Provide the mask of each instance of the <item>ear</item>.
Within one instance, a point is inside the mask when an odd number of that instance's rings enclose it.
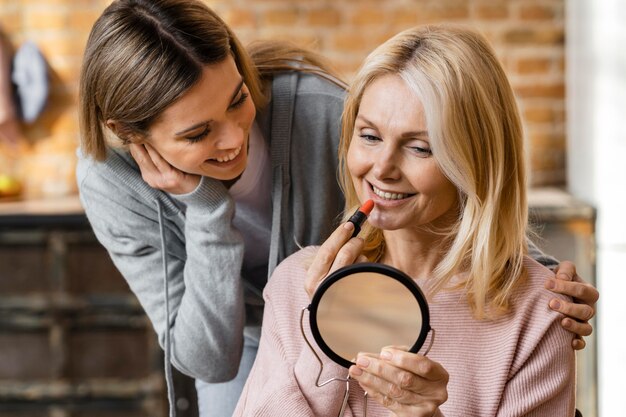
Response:
[[[105,123],[108,129],[124,143],[126,144],[131,143],[140,144],[144,142],[143,137],[135,132],[131,131],[127,125],[121,122],[111,119],[107,119]]]
[[[118,132],[120,131],[120,127],[118,122],[111,119],[107,119],[105,125],[106,123],[107,128],[113,132],[116,136],[119,136]]]

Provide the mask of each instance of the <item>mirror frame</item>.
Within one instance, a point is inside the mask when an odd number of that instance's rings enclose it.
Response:
[[[430,324],[429,308],[425,297],[418,285],[407,275],[403,272],[391,266],[382,264],[368,262],[350,265],[341,268],[335,271],[327,277],[319,286],[314,294],[311,302],[308,307],[310,328],[314,338],[321,350],[331,359],[345,368],[349,368],[353,363],[341,357],[336,353],[327,345],[319,331],[317,324],[317,315],[319,304],[325,292],[337,281],[349,275],[357,273],[369,272],[382,274],[399,282],[411,292],[418,303],[422,316],[422,324],[418,338],[413,345],[409,349],[410,352],[417,353],[424,343],[428,334],[431,329]]]

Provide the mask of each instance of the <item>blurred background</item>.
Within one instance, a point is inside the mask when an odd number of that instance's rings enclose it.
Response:
[[[623,179],[626,175],[626,49],[626,0],[384,0],[204,0],[230,24],[244,44],[257,39],[289,39],[324,54],[349,82],[362,60],[376,46],[404,28],[426,23],[449,22],[468,24],[489,37],[512,83],[523,115],[531,173],[531,211],[540,247],[560,259],[574,260],[582,277],[596,285],[601,293],[594,334],[587,339],[587,348],[578,354],[578,407],[586,417],[626,415],[619,382],[626,373],[625,303],[616,299],[626,292],[626,280],[621,265],[626,259],[626,192]],[[92,235],[77,200],[74,176],[78,139],[77,102],[79,70],[86,40],[93,23],[111,0],[0,0],[0,27],[8,57],[14,58],[25,44],[34,44],[45,64],[45,100],[32,120],[0,110],[0,416],[165,416],[161,355],[154,333],[126,285]],[[193,386],[178,374],[179,410],[182,415],[195,416]]]

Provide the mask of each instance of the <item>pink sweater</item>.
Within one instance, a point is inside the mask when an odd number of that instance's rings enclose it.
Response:
[[[495,321],[478,321],[472,318],[463,291],[441,292],[429,301],[431,325],[437,332],[434,344],[428,356],[443,365],[450,375],[448,390],[449,398],[439,409],[446,417],[493,416],[525,416],[568,417],[574,415],[575,389],[575,356],[571,345],[572,335],[559,326],[560,316],[548,308],[548,302],[554,295],[543,289],[544,280],[553,273],[527,257],[525,264],[529,279],[516,290],[511,312]],[[234,415],[266,417],[295,416],[337,416],[346,383],[333,382],[323,387],[314,386],[320,366],[302,338],[299,327],[301,309],[310,303],[304,288],[305,271],[303,261],[312,256],[314,248],[306,248],[283,261],[275,271],[264,292],[266,303],[258,355]],[[344,416],[363,416],[363,390],[351,380],[349,406]],[[318,354],[325,364],[321,382],[333,377],[347,377],[347,369],[333,363],[316,347]],[[389,416],[391,412],[370,399],[368,403],[368,417]],[[305,316],[307,338],[316,346],[309,329],[307,312]]]

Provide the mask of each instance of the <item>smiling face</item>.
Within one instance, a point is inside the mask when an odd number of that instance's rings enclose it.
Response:
[[[450,217],[445,215],[455,213],[458,199],[457,189],[442,172],[432,154],[422,103],[398,75],[385,75],[376,79],[366,88],[362,97],[346,160],[354,187],[361,202],[371,198],[376,204],[368,220],[375,227],[385,230],[412,229],[427,225],[444,226],[450,222]]]
[[[221,62],[205,66],[200,80],[178,100],[166,109],[150,128],[150,136],[148,143],[154,147],[161,156],[177,169],[188,173],[210,177],[220,180],[231,180],[241,175],[247,165],[247,157],[249,132],[255,117],[255,109],[247,88],[231,56]]]

